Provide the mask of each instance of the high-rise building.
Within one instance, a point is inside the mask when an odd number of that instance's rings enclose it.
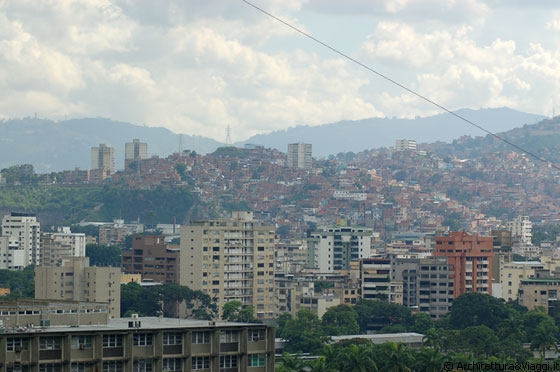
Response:
[[[130,163],[147,158],[147,143],[143,143],[138,139],[133,139],[133,142],[125,144],[125,170],[128,170]]]
[[[179,263],[180,255],[178,251],[167,247],[164,236],[154,235],[137,235],[132,237],[132,250],[122,252],[122,272],[126,274],[137,274],[141,275],[142,281],[149,281],[157,283],[179,283]]]
[[[436,249],[433,255],[437,257],[446,257],[453,272],[454,290],[454,297],[456,298],[464,293],[475,292],[492,294],[492,275],[493,241],[493,237],[483,237],[476,235],[471,235],[465,232],[450,232],[449,236],[440,236],[436,237]]]
[[[7,237],[4,243],[0,243],[0,249],[7,249],[7,251],[3,252],[1,257],[2,261],[0,266],[12,270],[20,270],[30,265],[37,265],[40,260],[41,249],[40,224],[37,220],[35,214],[27,213],[11,212],[10,215],[4,216],[2,222],[2,236]]]
[[[287,165],[290,167],[305,169],[312,169],[312,145],[303,143],[295,143],[293,144],[288,144]]]
[[[361,295],[363,299],[387,301],[392,303],[403,304],[403,283],[391,279],[391,260],[388,258],[379,258],[364,258],[360,260]]]
[[[90,169],[93,171],[98,170],[103,171],[105,175],[112,175],[115,171],[115,157],[114,148],[110,147],[105,144],[101,144],[97,147],[91,147],[91,164]]]
[[[398,151],[416,151],[417,147],[417,145],[416,141],[412,140],[403,139],[401,140],[396,140],[395,145],[395,150]]]
[[[519,243],[525,245],[532,245],[532,223],[530,220],[529,216],[518,216],[516,219],[507,223],[507,230],[511,232],[511,238],[514,243]]]
[[[308,264],[309,268],[316,268],[322,273],[326,273],[341,270],[350,270],[350,261],[358,261],[362,258],[366,258],[371,256],[371,248],[373,233],[371,228],[341,226],[325,228],[311,234],[307,241],[308,251]]]
[[[86,241],[86,237],[85,233],[72,233],[69,227],[61,227],[57,233],[41,233],[41,251],[39,265],[42,266],[61,266],[62,262],[62,259],[69,257],[85,257]]]
[[[114,318],[120,317],[120,278],[121,272],[119,267],[89,267],[89,257],[73,257],[62,260],[62,266],[39,266],[35,267],[35,299],[42,300],[54,300],[77,301],[100,303],[108,303],[109,309],[109,315]]]
[[[239,301],[245,306],[253,306],[257,317],[263,319],[270,319],[274,317],[274,266],[275,228],[253,218],[252,212],[232,212],[232,218],[215,220],[199,221],[181,227],[180,284],[195,290],[202,290],[216,300],[220,315],[225,303],[235,300]]]

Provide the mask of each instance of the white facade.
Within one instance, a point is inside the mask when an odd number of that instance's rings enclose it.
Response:
[[[70,228],[68,227],[63,227],[58,233],[42,233],[42,247],[40,261],[40,266],[60,266],[63,258],[72,257],[85,257],[86,249],[86,237],[84,233],[71,233]]]
[[[308,238],[308,267],[318,269],[322,273],[327,273],[340,270],[350,270],[350,261],[358,261],[362,258],[366,258],[371,256],[371,249],[373,234],[373,230],[368,228],[354,227],[331,227],[312,233],[310,238]]]
[[[288,144],[287,165],[290,167],[305,169],[312,169],[312,145],[303,143],[295,143],[293,144]]]
[[[395,150],[398,151],[416,151],[417,147],[417,145],[416,141],[403,139],[404,140],[396,140],[395,146]]]
[[[125,167],[128,162],[134,161],[136,160],[147,159],[147,150],[148,146],[147,143],[143,143],[138,139],[133,139],[133,142],[125,144]]]
[[[35,265],[39,263],[41,253],[40,234],[40,224],[36,219],[35,214],[11,212],[11,214],[3,217],[2,224],[2,236],[12,238],[3,243],[4,250],[7,245],[7,251],[2,251],[2,261],[2,265],[6,265],[8,269],[16,270],[20,270],[30,265]]]
[[[25,254],[25,249],[20,249],[18,241],[15,237],[0,236],[0,269],[9,270],[20,270],[28,266],[28,260]]]
[[[523,245],[532,245],[532,223],[530,220],[529,216],[518,216],[516,219],[507,223],[507,230],[511,232],[513,242],[520,243]]]
[[[91,147],[91,163],[90,170],[103,170],[109,174],[113,174],[115,170],[115,156],[113,147],[109,147],[105,144],[101,144],[97,147]]]

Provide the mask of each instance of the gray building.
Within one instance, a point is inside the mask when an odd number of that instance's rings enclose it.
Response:
[[[312,145],[303,143],[294,143],[292,144],[288,144],[287,160],[287,164],[289,167],[305,169],[312,169]]]

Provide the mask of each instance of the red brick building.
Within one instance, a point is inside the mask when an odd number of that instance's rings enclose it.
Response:
[[[456,298],[464,293],[475,292],[491,294],[492,288],[492,270],[493,248],[493,237],[483,237],[476,235],[470,235],[465,232],[450,232],[449,236],[442,236],[436,237],[436,249],[433,255],[440,257],[447,257],[449,266],[453,272],[449,274],[453,280],[454,286],[454,297]]]

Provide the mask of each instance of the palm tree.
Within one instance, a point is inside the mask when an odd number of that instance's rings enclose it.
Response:
[[[371,345],[365,344],[356,345],[352,344],[342,351],[340,358],[342,372],[377,372],[378,369],[373,356]]]
[[[546,328],[543,324],[539,324],[536,328],[533,334],[533,338],[531,346],[531,350],[539,350],[540,359],[544,361],[546,351],[549,350],[554,349],[558,352],[557,340],[552,330]]]
[[[438,372],[443,370],[443,365],[446,360],[444,356],[440,351],[439,347],[432,348],[424,348],[417,354],[415,362],[416,367],[415,371],[424,372]]]
[[[301,358],[301,355],[293,355],[285,352],[279,357],[280,365],[276,369],[277,372],[303,372],[304,370],[305,364]]]
[[[404,344],[400,343],[387,343],[383,345],[382,352],[381,356],[384,363],[383,371],[394,372],[412,372],[411,366],[413,365],[413,358],[411,353],[409,349]]]

